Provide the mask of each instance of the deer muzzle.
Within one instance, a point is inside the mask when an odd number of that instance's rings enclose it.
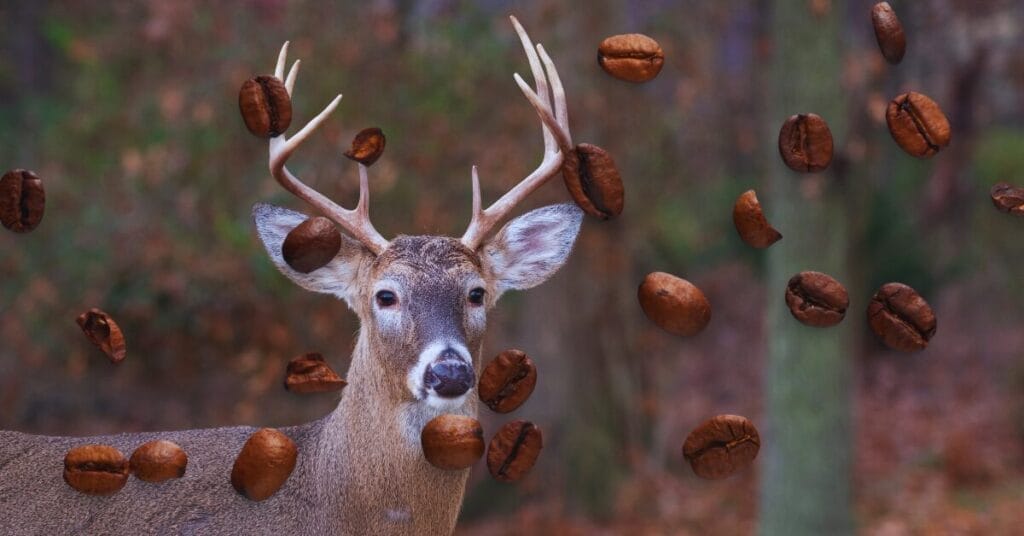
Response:
[[[475,384],[475,372],[471,363],[465,359],[455,350],[447,347],[431,364],[426,367],[423,378],[423,385],[426,389],[431,390],[442,398],[456,398],[466,394]]]

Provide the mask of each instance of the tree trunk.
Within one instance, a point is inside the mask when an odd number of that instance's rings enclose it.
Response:
[[[783,297],[789,277],[806,270],[825,272],[841,282],[846,282],[847,220],[844,185],[837,161],[821,174],[799,174],[785,167],[774,148],[781,124],[792,114],[814,112],[826,119],[836,141],[837,155],[846,130],[844,94],[840,84],[842,62],[840,22],[846,11],[842,1],[833,1],[826,13],[813,13],[810,2],[780,1],[770,5],[770,37],[775,43],[768,91],[766,145],[774,149],[768,157],[769,194],[764,199],[770,221],[785,237],[768,250],[768,361],[766,369],[766,420],[763,433],[760,520],[759,532],[766,535],[847,534],[852,532],[851,501],[850,328],[850,321],[831,328],[811,328],[798,323],[788,312]],[[854,307],[863,307],[863,299],[853,296]]]

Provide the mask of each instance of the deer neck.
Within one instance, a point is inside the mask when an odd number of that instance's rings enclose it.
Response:
[[[317,461],[323,495],[330,506],[327,523],[334,533],[446,534],[453,531],[461,505],[469,470],[449,471],[436,468],[425,461],[420,444],[420,433],[425,423],[441,412],[423,404],[405,400],[393,393],[372,352],[370,337],[365,326],[360,333],[347,376],[349,383],[336,410],[327,417],[318,446]],[[475,402],[471,398],[459,413],[476,416]]]

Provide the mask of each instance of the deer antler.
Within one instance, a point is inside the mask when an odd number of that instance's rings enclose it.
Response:
[[[369,218],[368,198],[369,194],[367,169],[365,165],[359,163],[360,187],[359,200],[354,210],[345,209],[302,182],[285,167],[285,163],[299,145],[317,129],[336,108],[342,97],[340,94],[289,140],[282,134],[269,140],[269,168],[273,176],[285,189],[312,206],[347,231],[377,256],[390,244],[373,226]],[[288,42],[285,42],[281,49],[275,71],[275,77],[282,79],[287,56]],[[300,63],[297,59],[290,70],[285,81],[287,92],[291,96]]]
[[[517,72],[513,77],[541,119],[544,142],[543,160],[534,171],[489,207],[481,211],[481,194],[477,167],[472,168],[472,184],[473,192],[472,219],[460,242],[474,251],[493,227],[510,212],[517,204],[559,172],[565,155],[573,151],[568,121],[565,93],[553,62],[540,44],[536,44],[536,52],[528,35],[516,18],[509,16],[521,41],[529,61],[536,86],[535,91],[526,84]],[[555,103],[552,109],[552,94]]]

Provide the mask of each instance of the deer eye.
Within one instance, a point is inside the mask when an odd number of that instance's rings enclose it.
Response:
[[[482,305],[484,300],[485,292],[483,288],[473,288],[469,293],[468,300],[475,305]]]
[[[378,306],[383,307],[389,307],[397,303],[397,297],[394,292],[387,290],[380,290],[375,295]]]

